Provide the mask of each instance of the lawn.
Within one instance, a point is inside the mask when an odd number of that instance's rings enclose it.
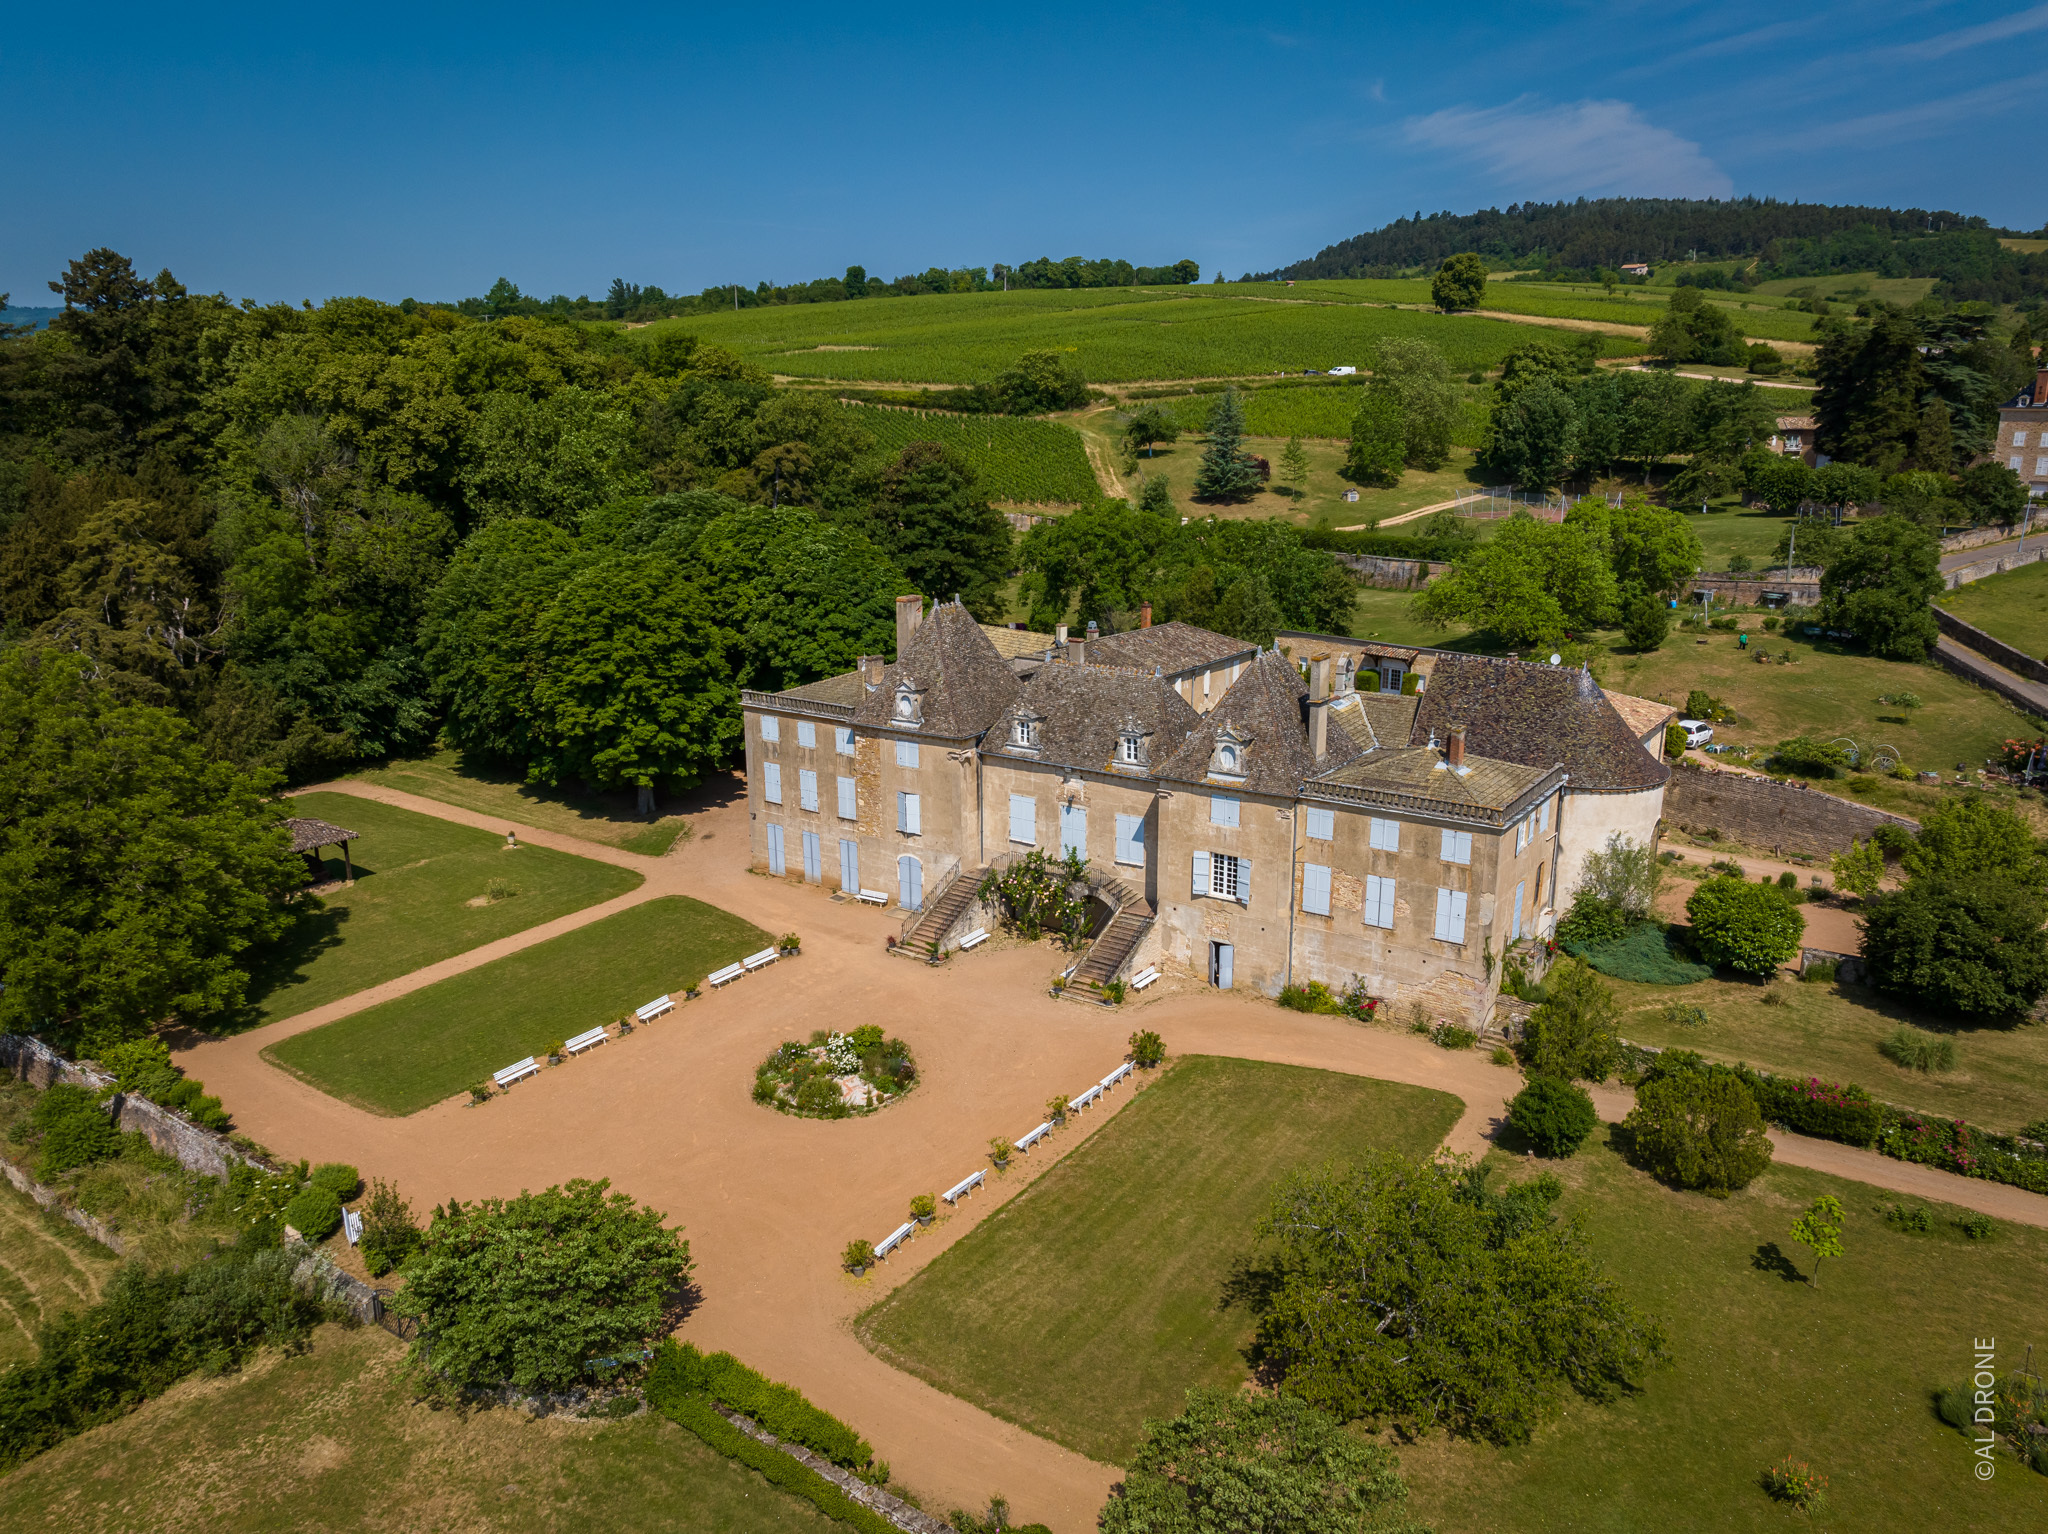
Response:
[[[2048,564],[2034,564],[1958,587],[1938,598],[1938,606],[2032,656],[2048,656]]]
[[[737,916],[685,897],[664,897],[641,904],[473,970],[278,1042],[264,1050],[265,1057],[322,1090],[375,1112],[403,1116],[445,1099],[518,1059],[624,1015],[659,994],[680,992],[712,971],[772,942],[770,936]]]
[[[1412,607],[1418,592],[1361,587],[1354,601],[1351,629],[1353,636],[1395,644],[1462,650],[1474,645],[1479,636],[1464,634],[1455,629],[1439,629],[1424,623],[1413,616]]]
[[[35,1334],[40,1325],[64,1311],[80,1308],[93,1302],[118,1261],[116,1255],[68,1223],[48,1213],[10,1185],[0,1181],[0,1371],[35,1357]]]
[[[1695,1050],[1716,1059],[1744,1062],[1783,1076],[1854,1082],[1881,1099],[1932,1114],[1962,1117],[1994,1130],[2011,1131],[2048,1114],[2048,1025],[1967,1027],[1947,1018],[1923,1015],[1872,990],[1828,984],[1781,981],[1767,989],[1742,980],[1714,979],[1677,988],[1610,980],[1626,1012],[1621,1031],[1636,1043]],[[1922,1073],[1897,1066],[1879,1052],[1878,1043],[1903,1023],[1950,1034],[1958,1049],[1958,1068],[1949,1073]],[[1698,1007],[1707,1015],[1704,1023],[1679,1022],[1664,1015],[1669,1006]],[[1766,993],[1782,1004],[1759,1004]]]
[[[233,1020],[239,1026],[253,1026],[300,1013],[472,948],[631,891],[643,881],[636,872],[527,844],[508,850],[502,836],[353,796],[312,792],[292,799],[293,813],[327,820],[362,833],[349,847],[356,883],[319,897],[322,907],[259,959],[252,975],[249,1004]],[[330,856],[323,876],[340,880],[343,860]],[[517,893],[491,900],[493,880]]]
[[[351,775],[357,780],[387,786],[487,814],[504,816],[509,825],[525,825],[571,835],[649,856],[663,856],[679,838],[689,835],[689,823],[674,812],[651,822],[634,814],[634,793],[597,794],[528,784],[516,769],[452,750],[441,750],[428,757],[398,760]]]
[[[1503,1450],[1433,1435],[1414,1445],[1395,1445],[1411,1489],[1409,1514],[1441,1531],[1500,1531],[1504,1534],[1710,1534],[1749,1530],[2021,1529],[2048,1526],[2048,1481],[2002,1456],[1991,1482],[1973,1478],[1971,1444],[1934,1416],[1931,1393],[1966,1379],[1976,1338],[1995,1338],[1999,1369],[2021,1367],[2031,1343],[2048,1352],[2048,1297],[2037,1279],[2048,1256],[2048,1231],[2000,1224],[1992,1242],[1968,1243],[1946,1223],[1957,1211],[1931,1205],[1942,1223],[1936,1234],[1904,1234],[1881,1223],[1876,1189],[1795,1168],[1776,1168],[1726,1202],[1668,1190],[1627,1165],[1598,1135],[1577,1157],[1556,1167],[1568,1188],[1563,1209],[1584,1219],[1590,1243],[1631,1298],[1665,1322],[1673,1365],[1654,1374],[1641,1394],[1608,1407],[1577,1404],[1525,1447]],[[1811,1259],[1788,1236],[1793,1219],[1819,1194],[1835,1194],[1846,1208],[1843,1257],[1823,1264],[1818,1288],[1802,1283]],[[1829,1478],[1827,1510],[1804,1518],[1771,1501],[1756,1483],[1760,1470],[1790,1454]],[[1497,1157],[1512,1176],[1524,1165]]]
[[[62,1527],[69,1534],[125,1534],[129,1531],[304,1531],[383,1529],[487,1530],[515,1534],[572,1529],[674,1531],[678,1534],[823,1534],[843,1527],[709,1448],[686,1430],[651,1414],[612,1424],[534,1418],[509,1409],[438,1410],[420,1400],[398,1371],[403,1345],[380,1329],[326,1326],[302,1355],[263,1354],[232,1376],[190,1379],[133,1413],[61,1444],[0,1479],[0,1526],[21,1530]]]
[[[1190,1385],[1233,1385],[1247,1374],[1240,1352],[1253,1330],[1248,1313],[1219,1304],[1225,1281],[1277,1179],[1293,1169],[1388,1146],[1419,1154],[1438,1143],[1460,1113],[1456,1099],[1426,1090],[1297,1067],[1193,1056],[1178,1063],[1043,1178],[859,1319],[857,1333],[880,1357],[1013,1422],[1101,1460],[1124,1462],[1146,1417],[1172,1414]]]

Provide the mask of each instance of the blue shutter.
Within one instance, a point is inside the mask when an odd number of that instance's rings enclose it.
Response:
[[[817,775],[814,771],[807,769],[799,769],[799,786],[800,808],[815,813],[819,807]]]
[[[1012,793],[1009,802],[1009,841],[1034,846],[1036,841],[1035,820],[1035,798]]]
[[[1144,865],[1144,817],[1118,814],[1116,818],[1116,836],[1115,861],[1120,864]]]
[[[1062,856],[1072,850],[1085,859],[1087,854],[1086,841],[1087,813],[1085,807],[1076,805],[1061,805],[1060,810],[1060,844]]]
[[[782,803],[781,769],[778,764],[772,762],[764,764],[763,775],[763,794],[766,802],[776,804]]]
[[[786,872],[784,844],[784,828],[780,825],[772,824],[767,827],[767,837],[769,868],[772,875],[781,876]]]
[[[837,813],[840,818],[849,820],[856,819],[856,780],[850,777],[840,776],[837,780]]]
[[[841,868],[840,873],[842,890],[858,892],[860,885],[858,858],[858,841],[851,839],[841,839],[839,843]]]
[[[1235,797],[1211,796],[1211,824],[1234,828],[1239,826],[1239,802]]]
[[[1314,914],[1329,915],[1331,906],[1331,870],[1324,865],[1305,864],[1303,869],[1302,910]]]
[[[801,833],[801,847],[805,881],[818,884],[822,880],[821,845],[818,833],[806,830]]]
[[[1193,877],[1192,882],[1192,894],[1198,897],[1208,895],[1210,888],[1209,854],[1205,851],[1195,851],[1192,856]]]
[[[1306,833],[1309,839],[1334,840],[1334,811],[1330,808],[1311,806],[1306,811],[1307,822]]]

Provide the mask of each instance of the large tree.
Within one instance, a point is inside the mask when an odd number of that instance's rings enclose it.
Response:
[[[2048,850],[2022,817],[1980,795],[1972,794],[1940,802],[1924,816],[1913,844],[1900,861],[1911,878],[1949,879],[1982,876],[1998,877],[2037,894],[2048,894]]]
[[[1444,313],[1479,308],[1487,284],[1489,273],[1485,259],[1471,251],[1452,255],[1443,261],[1432,281],[1432,300]]]
[[[1821,578],[1820,622],[1854,632],[1874,655],[1893,660],[1924,660],[1932,653],[1939,635],[1930,604],[1942,589],[1939,545],[1931,533],[1898,516],[1887,515],[1859,524],[1826,567]]]
[[[1360,484],[1375,487],[1392,487],[1400,480],[1405,456],[1405,433],[1400,396],[1392,388],[1378,385],[1366,388],[1354,417],[1344,470],[1345,476]]]
[[[1230,502],[1246,500],[1258,492],[1261,483],[1258,468],[1241,448],[1244,429],[1243,407],[1234,387],[1227,388],[1212,408],[1207,425],[1208,438],[1195,479],[1196,495],[1209,499]]]
[[[1543,487],[1557,484],[1566,477],[1576,458],[1579,426],[1578,411],[1572,393],[1547,379],[1540,379],[1502,398],[1494,407],[1481,453],[1486,463],[1516,485]]]
[[[1651,327],[1649,346],[1651,353],[1671,363],[1698,363],[1737,367],[1745,361],[1745,347],[1739,326],[1726,308],[1707,302],[1696,287],[1675,288],[1663,314]]]
[[[1483,1172],[1450,1159],[1416,1160],[1380,1151],[1359,1167],[1295,1174],[1280,1186],[1260,1231],[1277,1245],[1255,1344],[1264,1361],[1283,1378],[1283,1390],[1343,1419],[1367,1418],[1413,1432],[1437,1426],[1499,1443],[1524,1442],[1570,1392],[1600,1401],[1637,1384],[1664,1355],[1662,1328],[1628,1301],[1585,1243],[1577,1222],[1559,1222],[1552,1209],[1563,1187],[1548,1175],[1495,1192]]]
[[[1009,523],[981,494],[974,468],[954,450],[936,442],[912,442],[884,469],[871,514],[872,541],[889,555],[917,591],[946,601],[957,595],[980,617],[999,617],[1000,587],[1010,573],[1013,539]]]
[[[1390,390],[1399,401],[1405,463],[1429,471],[1439,470],[1448,459],[1461,401],[1448,361],[1437,348],[1422,340],[1396,337],[1381,341],[1373,368],[1372,385]]]
[[[1926,381],[1922,333],[1908,316],[1886,306],[1865,327],[1836,322],[1827,326],[1815,357],[1817,388],[1814,401],[1818,447],[1831,457],[1892,471],[1902,468],[1913,453]]]
[[[2039,893],[2001,871],[1912,877],[1903,888],[1868,900],[1863,945],[1866,972],[1875,986],[1935,1012],[1974,1021],[2007,1023],[2023,1017],[2048,990],[2048,936],[2042,929],[2048,912]]]
[[[1566,515],[1566,525],[1585,525],[1601,538],[1618,588],[1661,596],[1672,595],[1701,568],[1702,546],[1685,515],[1633,494],[1625,497],[1620,506],[1610,506],[1602,499],[1589,498],[1576,504]]]
[[[268,794],[275,780],[208,758],[183,720],[161,708],[118,701],[76,657],[19,647],[0,653],[0,993],[0,1028],[41,1036],[64,1048],[100,1049],[171,1022],[200,1023],[244,1000],[248,949],[282,934],[292,919],[283,897],[305,879]]]
[[[1474,548],[1453,569],[1414,600],[1417,616],[1441,628],[1460,622],[1491,633],[1509,646],[1556,640],[1606,619],[1615,609],[1618,593],[1597,532],[1584,526],[1547,523],[1521,514],[1501,524],[1496,537]]]

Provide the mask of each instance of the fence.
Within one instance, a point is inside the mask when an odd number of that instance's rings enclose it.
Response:
[[[1525,513],[1541,521],[1560,522],[1573,506],[1594,497],[1570,493],[1518,489],[1512,485],[1460,493],[1452,510],[1457,516],[1479,520],[1504,519]],[[1600,497],[1609,507],[1618,507],[1623,499],[1619,492]]]

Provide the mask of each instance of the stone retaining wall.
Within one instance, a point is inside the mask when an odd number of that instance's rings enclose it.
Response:
[[[1950,589],[2037,562],[2048,554],[2048,537],[2024,550],[1969,564],[1944,572],[1943,577],[1945,589]]]
[[[1682,589],[1681,606],[1697,604],[1700,592],[1712,593],[1714,606],[1763,606],[1765,592],[1786,593],[1786,608],[1817,606],[1820,600],[1820,568],[1799,567],[1791,570],[1745,575],[1702,575],[1691,578]]]
[[[1879,824],[1892,824],[1917,832],[1917,822],[1796,784],[1677,763],[1663,797],[1665,818],[1695,835],[1711,830],[1745,846],[1785,853],[1828,855],[1868,838]]]
[[[748,1417],[715,1404],[714,1408],[737,1429],[759,1442],[788,1455],[834,1485],[850,1499],[866,1507],[908,1534],[952,1534],[951,1526],[915,1508],[878,1487],[869,1484],[802,1446],[776,1439]]]
[[[117,1233],[89,1213],[68,1204],[60,1192],[38,1182],[12,1163],[0,1158],[0,1172],[12,1186],[33,1200],[48,1212],[76,1226],[97,1241],[119,1254],[125,1254],[124,1246]]]
[[[1448,563],[1338,552],[1335,557],[1355,574],[1363,585],[1383,589],[1416,589],[1427,585],[1452,568]]]
[[[2048,665],[2028,654],[1971,625],[1937,606],[1932,609],[1941,633],[1999,665],[2023,677],[2037,682],[2048,683]]]
[[[2018,524],[1995,524],[1950,534],[1939,539],[1941,549],[1945,553],[1952,553],[2007,540],[2017,535],[2019,531]]]

